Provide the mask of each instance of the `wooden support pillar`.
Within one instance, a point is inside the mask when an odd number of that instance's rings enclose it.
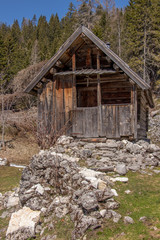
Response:
[[[57,130],[57,106],[56,93],[56,82],[57,82],[55,78],[53,89],[54,95],[53,93],[54,97],[54,119],[55,133]]]
[[[101,91],[100,78],[100,74],[97,74],[97,98],[98,114],[98,135],[101,136],[102,130],[102,116],[101,101]],[[98,48],[97,51],[97,70],[100,70],[100,53]]]
[[[76,76],[73,72],[73,80],[72,85],[73,83],[72,92],[72,109],[76,109],[77,105],[77,99],[76,94],[77,96],[76,91]],[[72,56],[72,71],[76,71],[76,55],[75,52]]]
[[[133,137],[135,139],[137,139],[137,88],[135,84],[132,86],[131,93],[131,125]]]
[[[97,51],[97,70],[100,70],[100,52],[98,48]]]
[[[64,125],[66,121],[65,110],[65,94],[64,87],[65,89],[64,82],[64,76],[62,79],[63,95],[63,111],[64,123]]]
[[[88,68],[92,68],[92,59],[91,52],[91,48],[88,48],[87,50],[86,63],[86,67]]]

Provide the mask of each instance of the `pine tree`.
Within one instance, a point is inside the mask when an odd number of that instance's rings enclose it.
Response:
[[[54,54],[58,49],[61,45],[61,25],[58,15],[56,14],[55,16],[53,15],[52,14],[49,22],[49,50],[50,57],[54,55]]]
[[[74,7],[73,3],[70,3],[67,14],[66,15],[63,19],[62,17],[61,24],[62,28],[61,33],[61,41],[62,43],[67,40],[70,36],[75,30],[77,28],[78,20],[77,12],[75,6]]]
[[[97,0],[77,0],[82,3],[80,4],[78,12],[79,18],[79,23],[84,26],[89,27],[87,28],[92,29],[93,25],[93,22],[95,9],[99,1]]]
[[[159,13],[160,9],[160,5],[158,0],[130,0],[129,6],[127,7],[125,15],[125,23],[126,27],[125,32],[126,54],[126,58],[129,62],[130,66],[136,71],[143,77],[145,81],[150,82],[148,81],[155,82],[157,79],[155,78],[157,70],[156,70],[159,64],[159,61],[156,61],[157,54],[160,49],[159,42],[159,26],[158,21],[160,21],[160,15]]]
[[[40,16],[39,20],[38,21],[37,30],[36,28],[37,35],[38,45],[40,50],[39,55],[40,53],[40,58],[41,60],[45,60],[45,59],[50,57],[49,50],[49,27],[45,16]]]

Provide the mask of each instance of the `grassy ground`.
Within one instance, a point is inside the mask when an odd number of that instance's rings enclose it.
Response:
[[[116,200],[120,203],[120,207],[117,211],[122,215],[122,219],[118,223],[114,223],[111,221],[107,221],[101,228],[94,231],[89,230],[86,235],[86,240],[150,240],[154,239],[156,240],[160,239],[160,174],[146,175],[141,175],[143,174],[129,172],[128,174],[129,182],[125,184],[123,183],[116,183],[114,187],[117,191],[119,195]],[[5,167],[0,167],[0,192],[5,192],[12,189],[16,186],[18,186],[21,174],[21,170],[17,168]],[[65,218],[58,220],[54,224],[54,230],[49,231],[46,229],[44,234],[56,234],[58,240],[69,240],[73,229],[73,224],[67,215]],[[132,225],[124,225],[123,220],[124,216],[130,216],[134,219],[135,223]],[[9,219],[0,219],[0,230],[6,227],[8,224]],[[144,223],[139,222],[139,218],[143,216],[147,216],[147,221]],[[131,193],[127,195],[124,191],[129,189]],[[0,214],[1,216],[2,211],[1,209]]]
[[[120,202],[120,207],[117,212],[118,212],[123,216],[119,223],[114,223],[111,221],[106,222],[103,227],[103,229],[98,230],[95,232],[89,232],[87,236],[87,240],[117,240],[115,239],[124,240],[141,240],[160,239],[160,174],[153,174],[152,176],[137,174],[139,173],[132,173],[128,173],[129,181],[127,184],[121,183],[117,183],[115,187],[119,195],[117,198],[117,201]],[[129,216],[133,218],[135,222],[133,225],[124,225],[123,220],[124,216]],[[139,218],[143,216],[147,216],[147,221],[144,223],[139,222]],[[131,192],[131,194],[125,194],[124,191],[129,189]]]
[[[21,177],[22,169],[14,168],[15,167],[0,166],[0,191],[2,194],[13,189],[15,187],[19,185],[20,177]]]
[[[116,211],[122,215],[122,219],[118,223],[114,223],[110,220],[105,222],[101,228],[94,231],[88,230],[86,234],[86,240],[150,240],[160,240],[160,174],[147,175],[141,175],[143,174],[129,172],[127,175],[129,179],[129,183],[116,183],[114,187],[117,191],[119,195],[116,199],[120,204],[120,208]],[[56,221],[56,223],[54,218],[54,229],[49,231],[48,229],[45,230],[44,235],[50,234],[51,235],[56,234],[58,240],[67,240],[71,239],[71,234],[73,230],[73,224],[68,216],[64,218]],[[124,216],[129,216],[133,218],[135,223],[131,225],[125,225],[123,221]],[[145,223],[139,222],[139,218],[146,215],[147,219]],[[131,193],[127,195],[124,191],[130,189]]]
[[[12,167],[0,166],[0,193],[4,193],[8,191],[13,190],[13,188],[18,187],[19,183],[21,177],[22,169],[20,169]],[[0,218],[0,239],[4,240],[5,238],[5,233],[9,222],[9,218],[8,217],[3,219]],[[6,210],[4,209],[0,209],[0,216]]]

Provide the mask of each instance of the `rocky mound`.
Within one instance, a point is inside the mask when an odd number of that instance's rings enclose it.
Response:
[[[33,210],[39,210],[45,214],[43,215],[50,215],[51,212],[53,217],[54,216],[61,218],[68,214],[70,214],[72,220],[75,224],[75,229],[73,233],[72,239],[79,239],[89,227],[96,228],[101,226],[101,219],[108,213],[106,210],[108,205],[111,208],[118,208],[118,204],[114,201],[113,197],[115,193],[110,187],[109,180],[104,173],[79,168],[72,158],[66,157],[51,150],[52,151],[41,151],[40,154],[33,157],[30,165],[23,171],[19,194],[21,204],[30,208]],[[109,212],[110,216],[112,212]]]
[[[74,224],[74,229],[72,233],[72,240],[80,239],[88,228],[95,229],[101,226],[105,220],[110,218],[117,223],[122,216],[113,210],[119,208],[119,204],[115,199],[118,195],[115,189],[112,189],[114,181],[120,181],[127,182],[129,178],[123,177],[119,177],[119,175],[125,175],[128,170],[145,172],[146,167],[160,166],[160,148],[153,144],[150,144],[144,141],[133,143],[125,140],[121,141],[108,140],[102,143],[89,143],[69,137],[62,136],[58,140],[56,145],[47,151],[42,151],[37,155],[33,156],[30,165],[24,169],[20,183],[19,196],[20,202],[22,209],[12,215],[7,233],[7,239],[26,239],[35,236],[38,232],[42,237],[44,229],[42,229],[39,215],[44,216],[44,218],[50,219],[49,226],[50,226],[54,218],[62,218],[66,215],[69,215]],[[26,218],[28,211],[31,217],[29,222],[27,226],[22,219]],[[115,172],[114,177],[110,177],[105,174],[109,171]],[[81,163],[86,164],[91,168],[80,167]],[[14,221],[15,217],[16,213],[17,223],[16,227]],[[48,236],[48,239],[55,239],[55,236]],[[47,238],[40,237],[44,240]],[[129,218],[130,222],[134,223]],[[32,217],[36,215],[37,218]]]

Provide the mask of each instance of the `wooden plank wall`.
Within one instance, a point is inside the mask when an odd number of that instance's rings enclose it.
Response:
[[[108,138],[114,138],[127,137],[132,135],[131,128],[131,105],[103,105],[102,108],[102,131],[101,136],[105,136]]]
[[[40,132],[45,131],[47,135],[48,134],[52,132],[52,134],[54,134],[62,129],[67,122],[68,125],[71,115],[70,117],[70,112],[72,108],[72,79],[70,76],[70,79],[62,79],[58,78],[53,82],[49,82],[43,89],[41,94],[39,94],[38,107],[38,117],[39,127],[38,131]]]
[[[102,137],[113,138],[117,139],[121,137],[128,137],[132,135],[131,124],[131,115],[132,117],[131,109],[131,105],[102,105],[101,110],[102,118],[101,127],[101,132],[99,132],[98,111],[99,107],[85,108],[80,108],[74,111],[73,118],[73,135],[79,137]]]
[[[144,94],[142,90],[141,92],[138,93],[138,113],[137,128],[138,126],[137,133],[137,138],[139,139],[143,139],[147,138],[148,118],[148,111],[147,102]]]
[[[73,136],[82,137],[97,137],[99,136],[98,131],[98,108],[96,107],[92,107],[90,108],[79,108],[73,111],[73,115],[72,130],[72,134]]]

